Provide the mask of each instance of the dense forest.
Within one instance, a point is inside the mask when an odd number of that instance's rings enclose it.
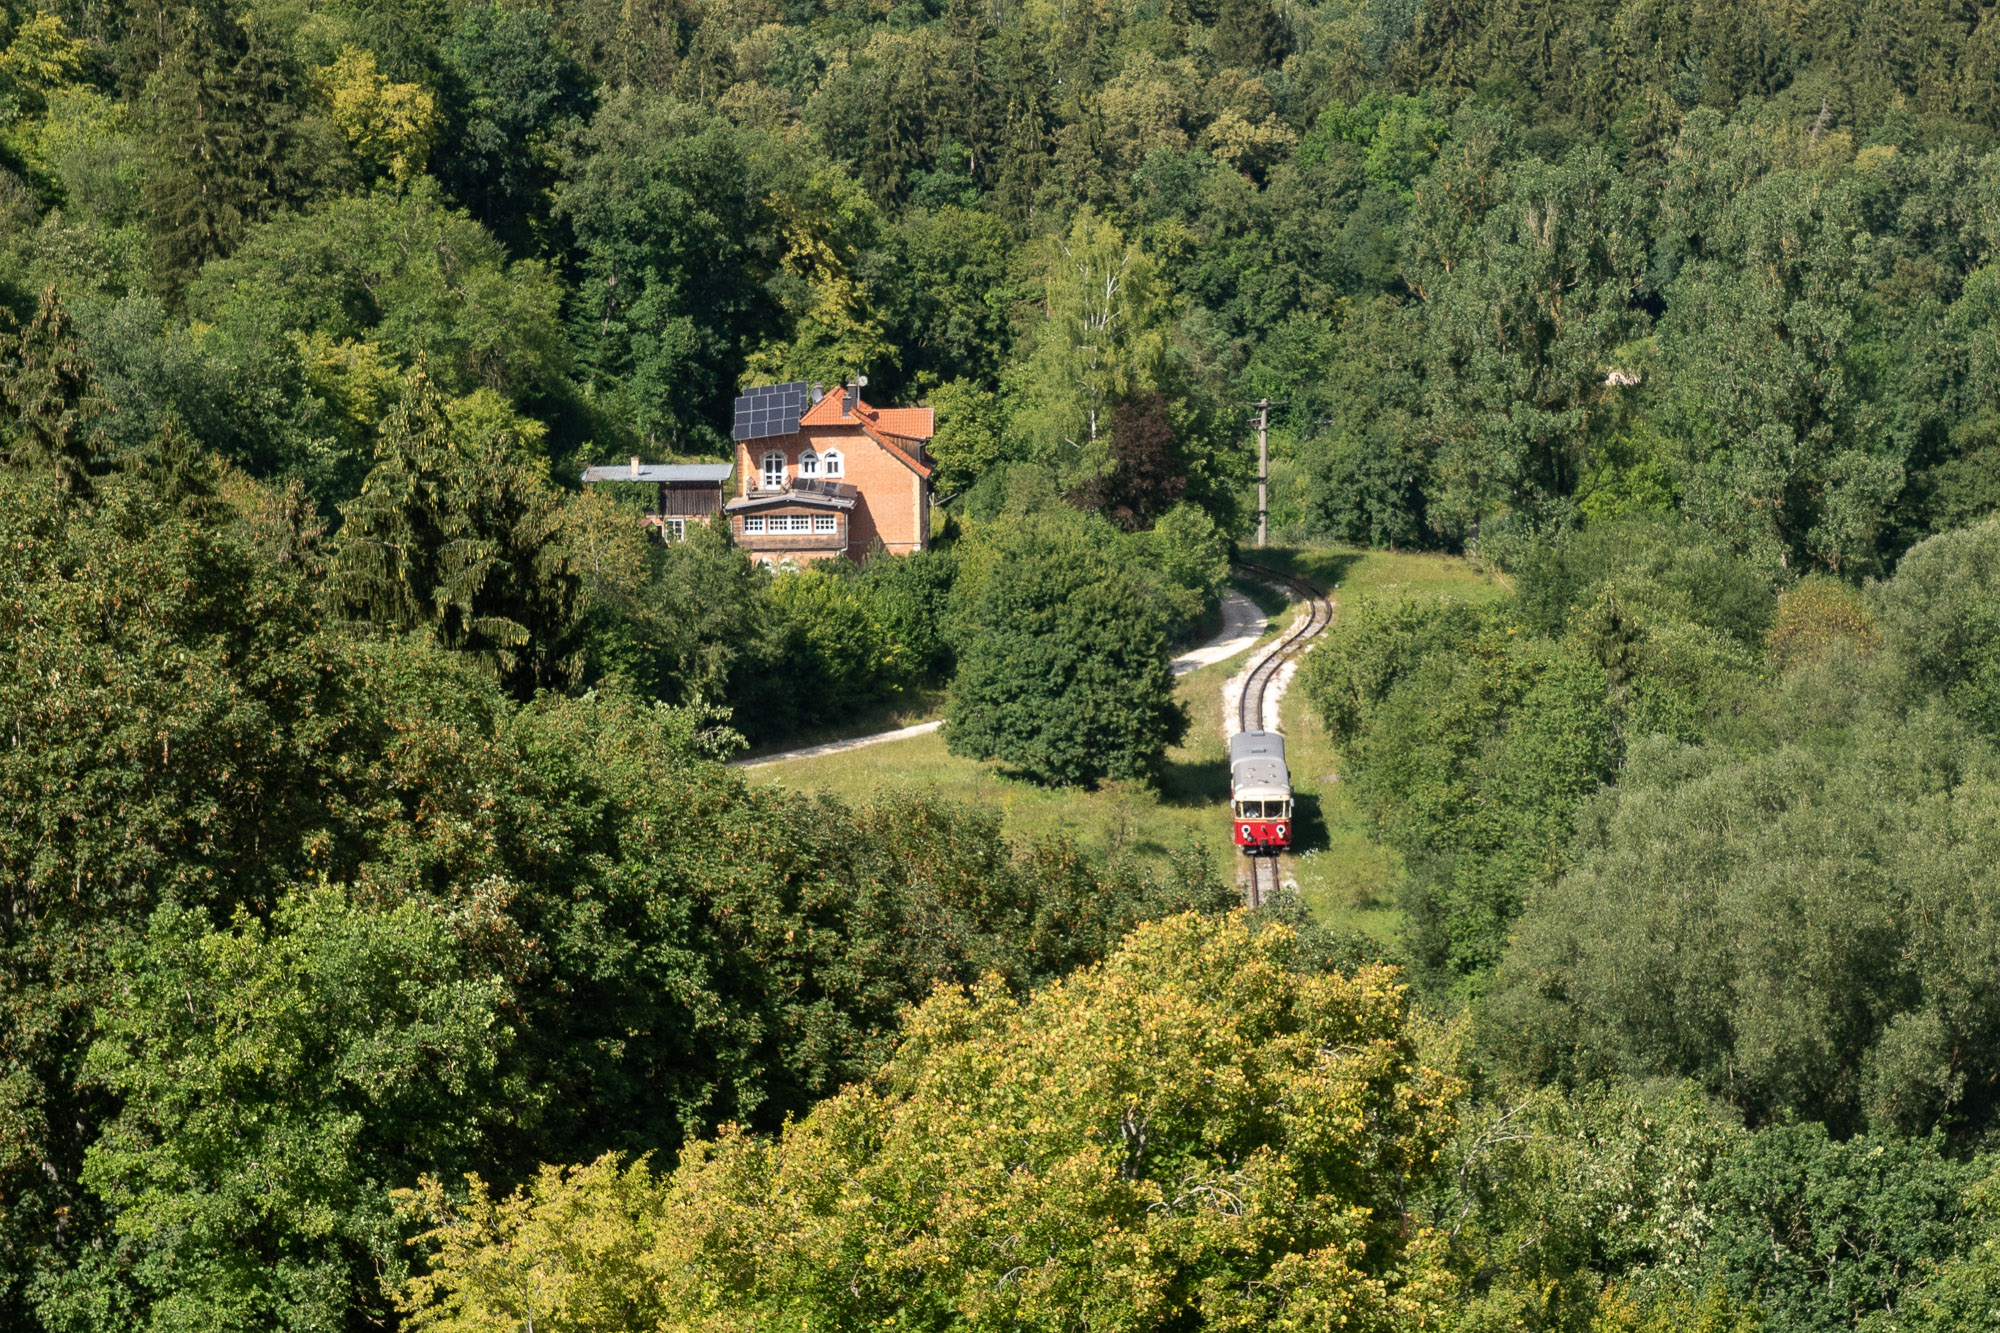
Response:
[[[1971,0],[948,0],[570,0],[544,8],[450,0],[0,0],[0,1326],[37,1330],[987,1329],[1946,1330],[2000,1324],[2000,21]],[[1269,400],[1279,538],[1457,552],[1501,573],[1504,600],[1353,600],[1300,681],[1342,751],[1343,780],[1403,869],[1397,946],[1325,930],[1292,899],[1250,914],[1196,851],[1153,873],[918,795],[852,808],[747,784],[718,761],[922,684],[952,683],[953,740],[1043,783],[1144,780],[1186,720],[1166,695],[1165,652],[1205,623],[1252,517],[1248,405]],[[772,575],[707,528],[672,546],[645,541],[627,495],[575,483],[589,462],[724,456],[731,397],[750,384],[859,375],[875,401],[936,409],[937,549]],[[1057,659],[1081,686],[1036,698],[1026,665]],[[989,719],[1029,697],[1033,738]],[[1049,744],[1050,715],[1094,727]]]

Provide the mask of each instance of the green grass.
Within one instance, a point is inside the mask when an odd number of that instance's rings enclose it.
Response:
[[[1138,783],[1108,783],[1096,791],[1046,789],[1005,775],[998,766],[949,755],[938,732],[828,756],[786,761],[745,774],[751,782],[770,781],[804,791],[829,793],[853,805],[864,805],[893,790],[919,791],[999,811],[1008,836],[1018,839],[1064,834],[1098,854],[1128,856],[1159,865],[1193,840],[1225,874],[1234,874],[1233,855],[1226,818],[1227,780],[1226,753],[1220,732],[1222,683],[1243,661],[1240,657],[1199,670],[1177,682],[1177,692],[1192,716],[1186,744],[1171,750],[1158,788]]]
[[[1062,833],[1089,850],[1163,864],[1168,854],[1192,843],[1204,849],[1224,877],[1235,878],[1239,859],[1228,836],[1226,752],[1221,733],[1221,685],[1248,660],[1245,653],[1193,673],[1177,683],[1177,694],[1192,716],[1186,745],[1170,750],[1159,786],[1115,782],[1095,791],[1051,790],[1005,776],[999,766],[951,756],[938,733],[830,756],[788,761],[746,774],[752,782],[774,782],[805,791],[823,791],[859,806],[895,789],[921,791],[999,811],[1008,836],[1020,839]],[[1401,916],[1393,905],[1402,864],[1393,852],[1377,843],[1339,781],[1340,757],[1298,690],[1288,692],[1282,710],[1300,816],[1298,853],[1292,860],[1302,896],[1319,920],[1392,942]],[[1249,554],[1261,563],[1297,571],[1347,602],[1361,596],[1451,594],[1475,600],[1495,599],[1504,591],[1492,578],[1453,557],[1334,548],[1270,548]],[[1253,582],[1237,585],[1274,616],[1273,633],[1296,613],[1270,590]]]

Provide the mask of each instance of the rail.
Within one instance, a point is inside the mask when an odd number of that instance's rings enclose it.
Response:
[[[1305,610],[1276,645],[1266,651],[1250,666],[1238,704],[1238,730],[1255,730],[1264,728],[1267,694],[1286,663],[1300,654],[1310,642],[1332,624],[1333,604],[1322,591],[1305,578],[1280,569],[1240,560],[1236,568],[1265,581],[1281,584],[1298,593]],[[1280,890],[1279,858],[1249,856],[1248,906],[1257,908]]]

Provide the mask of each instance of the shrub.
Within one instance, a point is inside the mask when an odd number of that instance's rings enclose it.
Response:
[[[1881,639],[1860,596],[1846,585],[1825,576],[1809,576],[1780,596],[1767,640],[1767,652],[1779,671],[1824,660],[1831,654],[1865,655],[1877,646]]]

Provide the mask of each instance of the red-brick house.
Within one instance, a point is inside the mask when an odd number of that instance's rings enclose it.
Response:
[[[934,413],[928,408],[874,408],[861,399],[857,382],[827,395],[802,382],[759,387],[735,401],[737,497],[722,505],[737,543],[762,563],[803,562],[843,555],[859,561],[877,545],[897,555],[925,549],[929,540],[931,468],[925,446],[934,433]]]

